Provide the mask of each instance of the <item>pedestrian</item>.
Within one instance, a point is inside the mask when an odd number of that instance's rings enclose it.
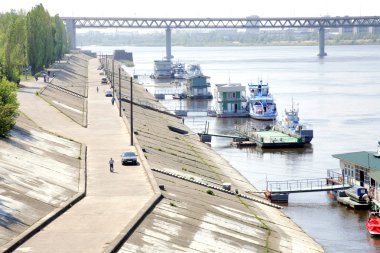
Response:
[[[110,172],[114,172],[114,166],[113,168],[114,163],[114,159],[113,161],[112,156],[109,161],[110,171]]]
[[[97,93],[98,93],[99,89],[97,85],[96,91],[97,89]]]
[[[111,100],[112,105],[114,105],[115,99],[113,96]]]

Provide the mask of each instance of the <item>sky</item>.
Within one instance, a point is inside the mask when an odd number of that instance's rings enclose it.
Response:
[[[363,1],[357,0],[263,0],[259,1],[255,0],[193,0],[189,1],[169,0],[108,0],[104,1],[90,0],[11,0],[0,0],[0,12],[7,12],[13,9],[17,10],[22,9],[28,11],[35,5],[42,3],[52,16],[58,14],[62,17],[74,16],[91,17],[156,17],[160,18],[193,17],[197,18],[216,17],[244,17],[252,15],[257,15],[261,17],[317,17],[329,15],[332,16],[380,16],[380,0],[367,0]]]

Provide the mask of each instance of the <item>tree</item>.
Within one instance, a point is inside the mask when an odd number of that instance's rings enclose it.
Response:
[[[12,128],[14,126],[18,113],[17,113],[19,105],[17,101],[17,95],[16,93],[17,89],[17,85],[4,79],[0,83],[0,136],[6,136]]]
[[[11,21],[7,30],[5,42],[4,61],[5,65],[4,69],[4,73],[8,80],[19,83],[21,73],[22,75],[23,67],[27,65],[26,32],[26,28],[25,17],[22,15],[11,15]]]
[[[27,15],[22,11],[18,11],[12,10],[7,13],[0,13],[0,81],[5,77],[8,80],[18,83],[23,72],[23,67],[28,65],[32,66],[32,72],[35,73],[48,66],[56,60],[61,58],[68,50],[68,37],[63,22],[58,15],[51,17],[41,4],[34,7]]]
[[[64,24],[57,14],[53,19],[52,22],[53,33],[54,39],[54,58],[56,59],[60,59],[67,51],[68,47],[68,43],[66,30]]]
[[[50,55],[53,51],[52,41],[50,16],[45,10],[41,3],[33,8],[28,12],[27,17],[27,34],[28,54],[29,62],[32,67],[32,71],[35,73],[41,70],[46,66],[47,66],[50,60]],[[50,36],[50,38],[46,37]]]

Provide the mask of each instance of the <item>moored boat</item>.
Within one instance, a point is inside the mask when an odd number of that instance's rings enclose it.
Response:
[[[174,63],[172,67],[172,77],[176,79],[185,79],[186,77],[186,73],[185,64],[181,63]]]
[[[273,97],[269,92],[269,84],[262,84],[262,80],[257,84],[247,84],[250,92],[249,99],[248,107],[249,105],[249,114],[252,118],[260,120],[275,120],[277,116],[277,111],[276,104]]]
[[[380,217],[378,212],[372,212],[369,214],[369,218],[366,224],[366,227],[368,231],[371,235],[380,235]]]
[[[188,77],[195,76],[203,75],[201,68],[199,64],[188,64],[186,67],[186,72]]]
[[[363,187],[355,185],[353,187],[345,191],[348,197],[352,200],[359,203],[364,204],[368,203],[369,198],[368,195],[368,190],[364,187]]]
[[[214,106],[217,117],[248,117],[248,112],[246,109],[246,101],[247,103],[246,94],[246,87],[241,85],[240,83],[229,83],[227,84],[215,84],[214,95],[215,100],[214,101]]]
[[[295,134],[299,135],[303,138],[304,138],[305,143],[310,143],[313,138],[313,130],[309,128],[304,124],[300,123],[300,122],[298,114],[299,112],[299,107],[295,108],[292,100],[292,107],[289,109],[285,109],[285,114],[282,120],[276,123],[276,129],[291,134]]]
[[[155,60],[154,63],[154,73],[152,77],[154,78],[161,79],[171,78],[171,61],[169,60]]]

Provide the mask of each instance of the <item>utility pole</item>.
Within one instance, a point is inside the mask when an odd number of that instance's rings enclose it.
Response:
[[[121,114],[121,69],[119,66],[119,72],[118,70],[119,76],[119,117],[123,116]]]
[[[107,55],[105,55],[105,74],[108,79],[108,73],[107,75],[108,71],[108,64]]]
[[[134,78],[130,77],[130,127],[131,131],[130,129],[131,142],[131,146],[133,146],[133,136],[134,132],[133,127],[133,79]]]
[[[114,58],[112,61],[112,84],[113,98],[115,97],[115,90],[114,75]]]

